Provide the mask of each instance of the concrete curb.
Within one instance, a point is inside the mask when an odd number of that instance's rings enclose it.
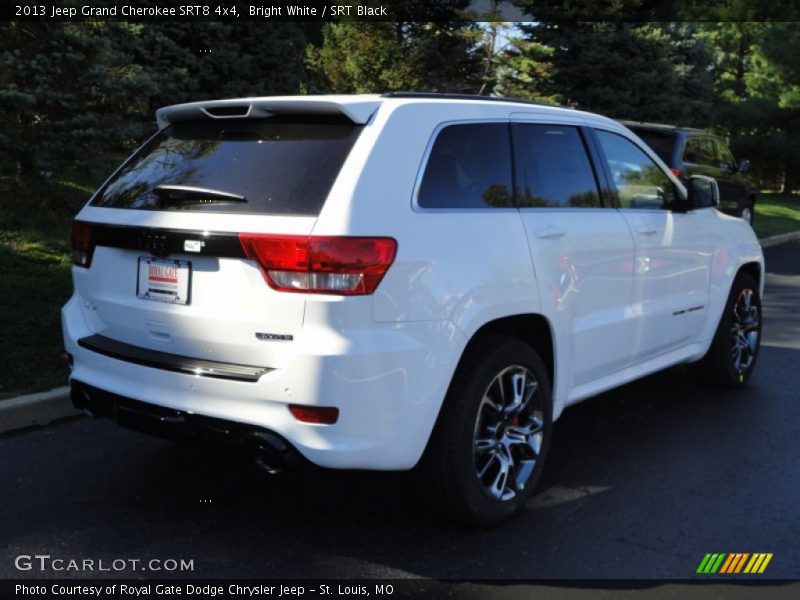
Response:
[[[84,414],[73,407],[69,394],[69,387],[65,386],[48,391],[0,400],[0,433],[7,432],[32,426],[42,426],[62,418]]]
[[[789,242],[797,240],[800,240],[800,230],[773,236],[759,240],[761,247],[765,248]]]

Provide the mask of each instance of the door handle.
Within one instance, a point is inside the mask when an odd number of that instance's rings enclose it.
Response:
[[[655,227],[647,225],[637,227],[637,233],[644,235],[652,235],[660,232],[660,230]]]
[[[535,230],[536,237],[543,239],[553,239],[565,236],[567,232],[565,229],[552,226],[545,227]]]

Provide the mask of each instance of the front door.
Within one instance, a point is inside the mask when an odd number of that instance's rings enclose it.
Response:
[[[709,210],[684,211],[679,191],[668,176],[644,150],[627,137],[609,131],[595,130],[596,136],[609,168],[609,175],[616,190],[621,213],[629,225],[635,244],[634,279],[631,307],[637,318],[636,334],[631,350],[637,364],[698,340],[706,317],[710,280],[710,269],[714,243],[707,220],[713,216]]]

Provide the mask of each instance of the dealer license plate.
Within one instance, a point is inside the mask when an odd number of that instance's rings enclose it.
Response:
[[[138,264],[138,272],[137,295],[140,299],[150,300],[175,304],[188,304],[190,299],[191,267],[191,262],[180,260],[161,259],[150,257],[139,257]]]

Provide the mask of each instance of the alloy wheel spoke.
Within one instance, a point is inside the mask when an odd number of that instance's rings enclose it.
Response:
[[[475,454],[484,454],[492,450],[496,447],[497,442],[493,439],[481,438],[483,439],[476,439],[474,444],[474,448]]]
[[[504,412],[505,416],[512,417],[518,415],[524,411],[534,394],[538,388],[538,383],[532,380],[529,380],[525,371],[514,374],[511,380],[511,385],[513,392],[513,399],[512,403],[505,407]]]
[[[491,494],[501,500],[506,489],[510,470],[510,462],[503,455],[499,454],[496,456],[499,467],[498,471],[490,487]]]
[[[524,408],[525,400],[525,386],[527,378],[524,371],[513,374],[509,382],[513,396],[512,401],[504,407],[504,414],[507,416],[515,414]]]
[[[524,424],[509,425],[506,429],[506,435],[515,439],[527,438],[540,432],[543,427],[543,419],[533,416]]]
[[[745,335],[745,341],[749,351],[751,355],[755,354],[757,348],[758,338],[758,331],[752,331]]]

